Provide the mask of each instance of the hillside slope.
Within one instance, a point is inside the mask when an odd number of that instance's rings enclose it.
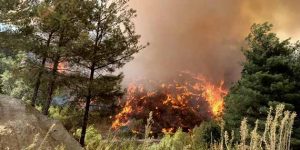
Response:
[[[66,150],[80,150],[82,149],[80,145],[65,129],[60,122],[50,119],[42,114],[32,107],[27,105],[20,100],[9,97],[8,96],[0,95],[0,149],[11,149],[15,150],[28,149],[54,149],[60,145],[64,145]]]

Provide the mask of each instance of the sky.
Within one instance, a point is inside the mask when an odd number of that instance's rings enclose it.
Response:
[[[278,36],[283,39],[291,37],[294,41],[300,39],[300,26],[299,22],[300,18],[299,0],[131,0],[130,7],[136,9],[138,16],[134,21],[136,25],[136,31],[142,36],[141,43],[151,43],[148,47],[136,55],[134,60],[124,66],[123,71],[125,75],[124,83],[127,83],[136,78],[145,78],[153,80],[168,80],[177,76],[180,71],[188,71],[201,74],[205,76],[214,83],[224,79],[226,84],[231,84],[240,78],[241,66],[243,59],[243,55],[240,49],[245,44],[244,39],[248,34],[253,23],[260,23],[269,22],[274,25],[274,32],[278,33]]]

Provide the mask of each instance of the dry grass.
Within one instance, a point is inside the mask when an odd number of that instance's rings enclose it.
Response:
[[[183,132],[180,129],[172,136],[168,134],[158,143],[150,143],[146,139],[150,139],[148,135],[151,131],[151,124],[153,123],[151,120],[151,112],[146,127],[146,133],[145,140],[144,144],[136,144],[134,139],[128,140],[125,142],[120,141],[116,142],[109,142],[95,149],[100,150],[107,150],[116,148],[115,145],[117,145],[118,149],[135,150],[182,150],[180,149],[195,150],[201,149],[206,150],[208,149],[213,150],[290,150],[290,144],[292,129],[296,115],[296,114],[289,111],[284,111],[284,105],[278,105],[274,111],[273,108],[270,108],[265,124],[264,131],[260,133],[258,130],[259,121],[257,120],[254,128],[250,131],[249,127],[247,123],[247,118],[244,118],[242,122],[241,122],[239,139],[238,140],[233,131],[229,135],[229,131],[224,131],[224,122],[221,123],[221,137],[219,141],[212,141],[210,145],[206,147],[202,145],[192,145],[194,144],[190,138],[194,136]]]
[[[40,150],[41,150],[45,147],[43,147],[48,138],[50,134],[53,130],[55,126],[55,124],[53,124],[49,129],[44,138],[43,139],[39,145],[39,142],[38,141],[40,137],[40,134],[39,133],[35,135],[34,140],[33,138],[33,143],[29,145],[29,146],[24,149],[27,150],[37,150],[35,149]]]
[[[290,150],[290,145],[291,135],[293,127],[295,116],[296,118],[296,113],[288,111],[283,111],[285,106],[281,104],[276,107],[274,116],[272,115],[273,111],[273,108],[270,108],[265,125],[264,131],[262,135],[258,133],[258,126],[259,122],[257,119],[254,129],[249,133],[249,129],[247,123],[247,119],[245,118],[242,120],[240,128],[240,139],[237,143],[232,144],[234,137],[233,131],[231,135],[231,140],[229,140],[229,136],[227,131],[224,132],[225,148],[222,147],[223,143],[222,142],[214,142],[211,148],[214,150],[233,150],[231,149],[238,150]]]
[[[219,141],[211,141],[211,144],[197,145],[193,138],[195,136],[193,132],[189,134],[183,132],[179,129],[174,135],[167,134],[159,141],[153,142],[151,136],[151,128],[153,123],[152,117],[152,113],[150,113],[145,126],[145,139],[141,142],[134,138],[127,139],[123,138],[119,138],[112,133],[111,133],[104,139],[92,129],[87,131],[94,131],[88,136],[92,141],[86,147],[87,150],[116,150],[114,149],[123,150],[183,150],[232,150],[290,150],[290,143],[293,126],[296,115],[294,112],[284,111],[284,105],[278,105],[274,111],[271,107],[265,122],[264,132],[259,132],[258,129],[259,121],[257,120],[254,128],[250,131],[246,118],[241,122],[239,139],[236,138],[234,132],[229,133],[228,131],[224,131],[224,122],[221,123],[221,136]],[[47,136],[51,131],[54,126],[54,124],[49,130],[43,141],[39,146],[38,149],[42,149],[43,142],[47,140]],[[27,148],[29,149],[36,148],[35,142]],[[55,149],[62,150],[66,148],[63,146],[59,146]]]

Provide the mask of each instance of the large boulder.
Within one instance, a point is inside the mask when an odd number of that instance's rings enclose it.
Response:
[[[20,100],[16,99],[6,96],[0,95],[0,149],[20,150],[23,149],[49,149],[51,150],[59,147],[63,147],[67,150],[81,150],[83,149],[80,145],[68,132],[59,121],[54,120],[47,117],[43,115],[33,107],[27,105]]]

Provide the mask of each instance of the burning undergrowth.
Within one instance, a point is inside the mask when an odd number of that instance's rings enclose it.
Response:
[[[212,118],[216,118],[222,115],[224,104],[223,99],[227,92],[223,87],[223,81],[221,81],[217,84],[214,84],[208,81],[202,76],[189,73],[181,73],[176,80],[165,83],[150,81],[137,82],[133,83],[128,87],[126,95],[123,101],[122,110],[116,116],[111,128],[118,129],[122,127],[128,127],[131,131],[139,133],[144,131],[144,125],[150,112],[153,112],[153,119],[154,123],[152,126],[152,133],[169,132],[173,132],[180,127],[185,131],[193,128],[197,125],[201,124],[201,122]]]

